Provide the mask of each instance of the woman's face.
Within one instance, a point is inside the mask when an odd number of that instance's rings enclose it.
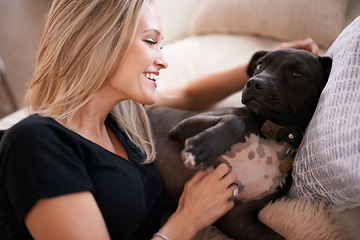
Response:
[[[152,3],[148,3],[145,7],[140,18],[137,31],[133,42],[123,62],[119,67],[116,73],[109,83],[110,87],[114,90],[116,95],[120,97],[118,100],[131,99],[139,103],[149,105],[154,103],[156,99],[155,91],[157,86],[156,81],[159,74],[159,70],[167,67],[167,63],[161,51],[161,43],[163,36],[162,27],[160,17],[155,7]]]

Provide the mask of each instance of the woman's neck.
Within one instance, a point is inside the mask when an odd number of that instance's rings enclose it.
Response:
[[[111,143],[110,138],[105,126],[105,121],[113,106],[112,106],[101,98],[100,94],[95,94],[93,98],[89,100],[86,104],[69,117],[63,120],[62,123],[73,131],[77,133],[87,139],[107,149],[110,148]]]
[[[119,138],[110,129],[105,126],[105,121],[107,117],[111,111],[118,102],[114,99],[112,99],[113,94],[109,94],[105,87],[96,93],[89,101],[74,114],[70,117],[64,120],[63,124],[83,137],[93,142],[109,151],[119,155],[127,159],[127,155],[125,150]]]

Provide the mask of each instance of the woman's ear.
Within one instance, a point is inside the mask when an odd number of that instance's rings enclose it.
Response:
[[[269,52],[267,51],[259,51],[255,53],[254,53],[248,65],[247,70],[247,72],[246,70],[248,76],[251,77],[252,77],[254,73],[259,59],[264,56]]]

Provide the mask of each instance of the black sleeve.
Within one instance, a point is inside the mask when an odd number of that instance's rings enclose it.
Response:
[[[7,131],[1,144],[0,149],[1,170],[0,174],[1,188],[1,193],[15,213],[20,224],[23,223],[25,216],[31,209],[37,200],[75,192],[93,190],[93,186],[84,165],[84,161],[72,145],[74,143],[66,141],[66,131],[62,131],[58,128],[54,127],[51,123],[39,124],[35,124],[25,121],[25,123],[21,123]]]

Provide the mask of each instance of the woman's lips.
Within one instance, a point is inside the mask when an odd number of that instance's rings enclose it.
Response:
[[[146,72],[145,75],[145,77],[155,85],[156,88],[157,86],[156,82],[158,79],[159,72]]]

